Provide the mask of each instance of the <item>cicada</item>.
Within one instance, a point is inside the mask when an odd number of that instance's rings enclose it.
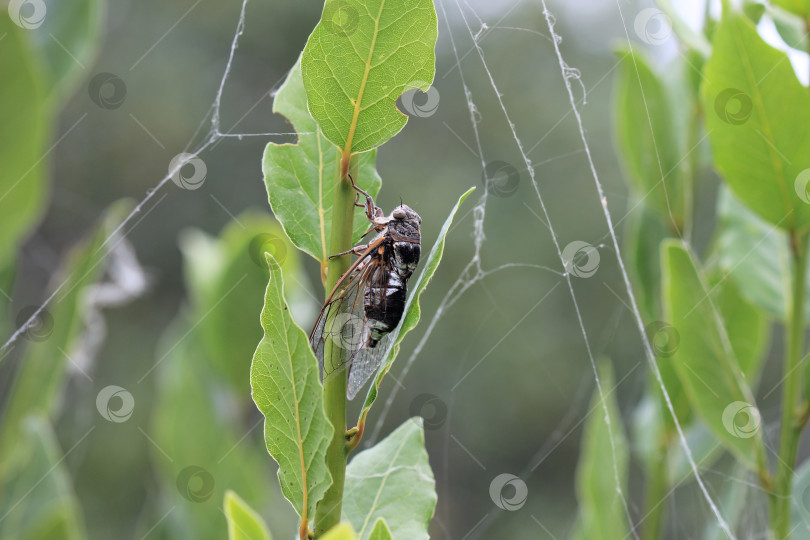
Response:
[[[375,204],[371,196],[356,185],[350,175],[352,186],[358,193],[354,204],[365,209],[365,214],[371,226],[364,236],[376,231],[376,236],[366,244],[360,244],[345,252],[333,255],[329,258],[352,254],[358,257],[331,290],[310,335],[310,343],[319,361],[324,381],[339,370],[348,369],[347,396],[352,399],[376,371],[390,349],[392,334],[403,316],[407,293],[407,282],[418,265],[421,249],[420,216],[406,204],[399,204],[388,217]],[[341,366],[328,370],[324,370],[324,350],[329,340],[345,351]],[[361,195],[366,200],[360,203]]]

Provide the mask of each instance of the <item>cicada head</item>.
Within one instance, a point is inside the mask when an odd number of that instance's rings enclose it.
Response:
[[[415,211],[405,204],[401,204],[395,208],[391,214],[387,225],[389,230],[398,236],[412,241],[418,243],[421,238],[420,223],[421,225],[421,218]]]

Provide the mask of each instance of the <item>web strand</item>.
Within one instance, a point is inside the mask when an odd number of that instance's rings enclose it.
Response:
[[[221,139],[228,137],[244,137],[301,135],[297,133],[282,132],[278,133],[222,133],[221,128],[221,102],[225,87],[233,62],[240,38],[244,30],[246,10],[248,0],[242,0],[236,31],[231,41],[228,59],[213,102],[211,106],[195,132],[186,146],[187,151],[193,141],[199,134],[205,123],[205,119],[210,115],[209,129],[204,141],[189,153],[196,155],[201,154]],[[111,240],[118,237],[123,229],[139,214],[172,179],[186,163],[179,159],[177,164],[150,189],[146,191],[146,195],[106,238],[99,249],[106,247],[104,260],[111,249],[108,245]],[[0,362],[7,357],[12,347],[35,323],[51,303],[59,301],[58,295],[74,275],[66,276],[50,295],[42,302],[27,320],[16,329],[0,348]]]
[[[719,525],[728,538],[734,540],[735,537],[710,494],[700,474],[681,425],[675,413],[671,398],[665,386],[650,343],[647,337],[643,321],[621,253],[617,237],[602,184],[599,178],[586,136],[583,122],[573,92],[572,86],[567,75],[567,65],[562,55],[559,45],[561,38],[555,31],[555,20],[553,15],[548,9],[546,0],[540,0],[541,5],[561,71],[562,77],[577,124],[581,140],[600,201],[616,255],[619,269],[623,280],[633,316],[639,331],[646,357],[661,391],[676,428],[680,442],[699,487]],[[539,189],[532,175],[532,182],[540,198]],[[621,8],[617,3],[621,15]]]
[[[536,180],[534,168],[517,134],[515,126],[504,104],[502,95],[487,64],[482,50],[474,35],[459,1],[455,0],[463,21],[473,41],[473,45],[481,61],[497,100],[509,126],[513,138],[528,170],[530,179],[537,196],[556,251],[562,267],[566,267],[565,261],[559,241]],[[573,286],[570,273],[566,271],[564,278],[571,297],[589,361],[592,369],[598,393],[599,399],[610,436],[610,440],[616,493],[621,500],[628,523],[632,523],[632,518],[627,500],[624,494],[619,474],[615,440],[613,433],[614,428],[610,417],[605,394],[596,363]],[[573,73],[571,69],[567,67],[560,57],[560,63],[564,80],[570,96],[575,115],[579,121],[579,116],[569,79]],[[545,11],[551,37],[557,52],[558,50],[558,37],[554,32],[549,12]],[[599,184],[600,200],[605,201],[604,197]],[[586,143],[585,151],[590,161],[590,153]],[[633,537],[638,539],[637,533],[633,530]]]

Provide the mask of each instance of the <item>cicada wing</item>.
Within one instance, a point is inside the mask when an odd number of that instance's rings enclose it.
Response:
[[[328,377],[346,368],[353,360],[358,352],[364,345],[365,330],[367,325],[364,306],[364,293],[369,276],[373,273],[374,260],[368,259],[343,280],[344,284],[336,290],[332,297],[323,307],[310,337],[310,343],[319,362],[322,380],[326,381]],[[330,342],[344,351],[342,362],[338,367],[324,369],[324,351]]]
[[[394,332],[385,335],[372,349],[364,346],[358,350],[350,366],[347,389],[347,396],[351,401],[365,385],[370,378],[375,374],[390,352],[393,345],[394,337]]]

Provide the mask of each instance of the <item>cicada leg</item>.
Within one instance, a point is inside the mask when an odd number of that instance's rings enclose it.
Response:
[[[373,228],[381,227],[385,225],[383,221],[384,215],[382,209],[376,206],[371,196],[364,190],[355,184],[353,178],[350,173],[348,176],[352,186],[358,193],[355,203],[356,206],[365,208],[365,212],[368,220],[372,223]],[[359,198],[361,194],[365,197],[365,204],[359,204]]]

